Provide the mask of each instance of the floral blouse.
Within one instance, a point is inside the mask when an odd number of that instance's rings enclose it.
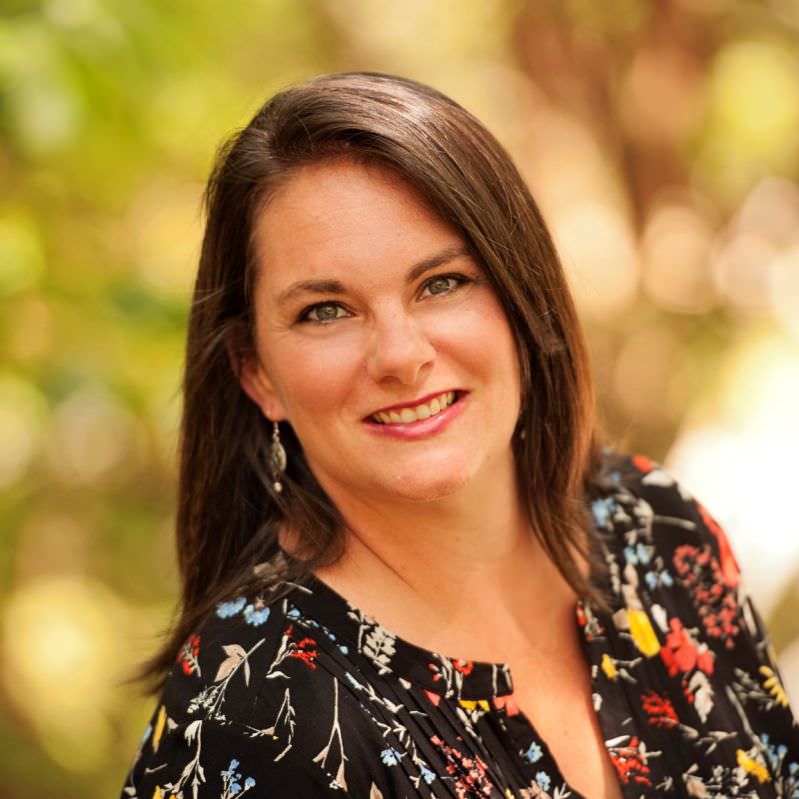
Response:
[[[269,595],[241,596],[223,602],[182,647],[122,791],[122,799],[246,799],[334,797],[434,797],[515,799],[581,797],[560,772],[547,744],[514,702],[512,676],[506,664],[452,659],[401,640],[313,576],[273,602]],[[610,613],[578,601],[574,616],[592,681],[594,706],[624,798],[645,797],[799,797],[799,735],[761,621],[739,586],[739,571],[725,535],[705,509],[660,468],[645,459],[612,457],[606,466],[606,488],[589,502],[606,561]]]

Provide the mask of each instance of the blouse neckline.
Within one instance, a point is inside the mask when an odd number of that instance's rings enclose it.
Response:
[[[437,696],[466,701],[494,700],[513,694],[513,684],[510,669],[507,663],[457,659],[426,649],[396,635],[371,616],[365,613],[313,574],[309,574],[301,585],[297,585],[289,598],[290,602],[319,622],[337,643],[354,649],[366,657],[382,672],[392,672],[400,679],[406,680]],[[575,608],[575,623],[579,622],[585,606],[583,600],[577,600]]]
[[[290,594],[290,601],[326,628],[333,638],[365,656],[378,668],[379,673],[394,673],[398,678],[419,686],[434,697],[443,697],[466,701],[495,700],[494,705],[503,705],[502,698],[510,696],[514,689],[510,668],[507,663],[457,659],[426,649],[398,636],[352,603],[312,573],[308,573]],[[586,599],[578,597],[573,608],[573,618],[583,644],[587,644],[587,620],[604,615]],[[612,590],[608,574],[594,574],[591,579],[599,582],[609,600],[612,612],[623,605],[623,599]],[[592,542],[601,558],[606,561],[608,553],[601,531],[595,526],[591,526],[595,537]]]

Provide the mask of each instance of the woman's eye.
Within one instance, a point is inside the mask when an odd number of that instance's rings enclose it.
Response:
[[[300,321],[308,321],[323,324],[331,322],[348,315],[344,308],[337,303],[321,303],[311,306],[302,312],[300,316]]]
[[[450,275],[442,275],[430,279],[424,286],[422,293],[424,295],[439,295],[449,293],[466,281],[466,277]]]

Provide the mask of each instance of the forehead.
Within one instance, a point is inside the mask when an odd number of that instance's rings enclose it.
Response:
[[[426,251],[463,243],[458,233],[435,212],[419,192],[400,176],[386,167],[341,159],[304,166],[285,181],[256,216],[253,234],[254,251],[259,270],[270,282],[297,277],[300,272],[314,274],[324,270],[354,269],[360,265],[400,265],[426,256]]]

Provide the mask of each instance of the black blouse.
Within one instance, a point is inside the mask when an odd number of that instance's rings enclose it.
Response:
[[[511,799],[580,797],[565,781],[545,742],[514,702],[512,676],[506,664],[451,659],[401,640],[313,576],[280,599],[244,595],[222,603],[182,648],[121,794],[129,799],[315,797],[491,797]],[[799,797],[799,735],[759,616],[740,588],[738,567],[723,532],[703,507],[661,469],[642,457],[612,459],[607,467],[607,489],[591,500],[591,509],[608,568],[609,613],[578,601],[574,617],[592,680],[594,706],[624,797]]]

